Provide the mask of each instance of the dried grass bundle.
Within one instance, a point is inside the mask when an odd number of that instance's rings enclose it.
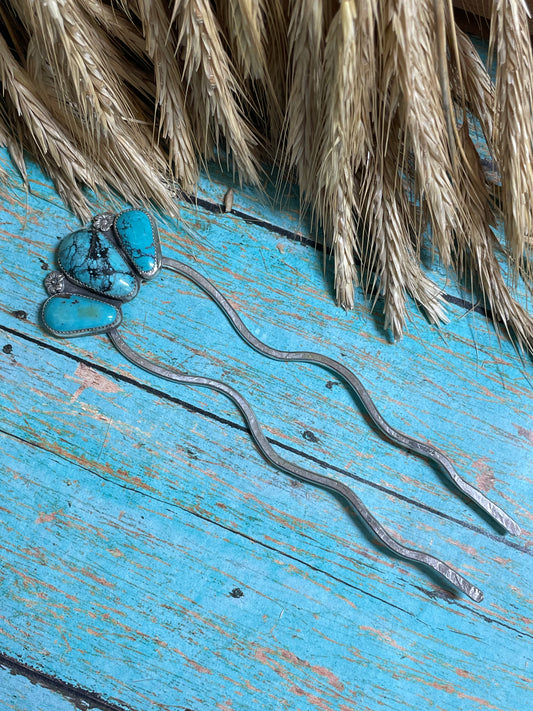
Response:
[[[277,163],[285,179],[298,179],[302,197],[324,228],[327,244],[335,259],[335,287],[338,303],[348,309],[354,304],[354,288],[361,287],[376,306],[383,307],[386,328],[399,339],[408,318],[408,296],[412,297],[435,323],[446,318],[440,293],[422,270],[422,251],[428,251],[446,267],[453,267],[492,312],[503,331],[533,353],[533,318],[513,297],[499,265],[499,253],[506,255],[512,272],[533,291],[531,256],[533,225],[533,61],[525,0],[493,0],[491,46],[498,64],[494,83],[470,39],[455,26],[450,0],[74,0],[11,0],[0,7],[0,77],[4,98],[0,111],[0,144],[7,146],[24,178],[23,148],[29,150],[43,165],[75,212],[85,219],[90,209],[83,187],[116,191],[131,202],[155,202],[172,213],[176,189],[194,190],[199,167],[214,155],[226,157],[241,179],[258,184],[260,163]],[[469,129],[469,113],[478,120],[500,171],[501,186],[488,186]],[[505,225],[506,244],[500,244],[492,230],[493,212],[501,209]]]

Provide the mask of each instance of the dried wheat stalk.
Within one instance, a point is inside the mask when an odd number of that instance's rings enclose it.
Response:
[[[169,159],[173,165],[175,176],[181,183],[185,190],[193,190],[198,176],[196,154],[192,129],[185,105],[185,98],[180,76],[180,70],[171,43],[173,36],[168,10],[162,0],[137,0],[138,12],[141,19],[146,43],[146,51],[153,63],[156,82],[156,102],[160,110],[160,130],[164,139],[168,142]]]
[[[360,256],[357,232],[355,175],[370,147],[370,133],[369,120],[372,82],[374,78],[373,65],[374,15],[371,2],[357,4],[352,0],[342,3],[330,25],[325,43],[318,125],[322,127],[310,178],[315,197],[315,210],[327,227],[335,260],[335,286],[337,302],[346,308],[352,308],[354,303],[354,286],[358,281],[356,262]]]
[[[465,125],[461,132],[464,159],[460,157],[459,175],[460,185],[466,208],[462,214],[468,216],[467,222],[458,233],[457,249],[461,252],[459,262],[464,265],[469,272],[473,286],[478,292],[486,308],[491,310],[496,324],[508,337],[515,340],[519,347],[533,352],[533,317],[512,296],[503,276],[495,251],[496,238],[491,228],[494,218],[488,204],[488,194],[485,178],[479,157]]]
[[[457,40],[460,72],[463,82],[464,98],[470,111],[479,121],[485,137],[489,145],[492,145],[494,106],[494,86],[486,68],[468,36],[458,28],[453,26],[451,18],[448,18],[448,32],[455,30]],[[456,95],[460,95],[460,89],[455,82],[454,87]]]
[[[365,168],[360,194],[363,219],[368,234],[363,253],[363,283],[366,293],[372,296],[374,308],[379,297],[383,298],[384,327],[389,330],[394,338],[400,338],[404,330],[407,317],[407,294],[411,295],[423,309],[430,321],[435,324],[446,320],[446,316],[441,291],[423,272],[411,238],[416,231],[405,199],[404,186],[400,173],[403,160],[401,148],[401,126],[398,115],[390,117],[385,107],[381,107],[379,124],[387,133],[388,155],[371,156]]]
[[[290,58],[289,81],[290,92],[287,103],[286,116],[286,169],[296,169],[301,193],[311,201],[312,165],[316,133],[319,129],[319,112],[322,74],[321,74],[324,39],[323,18],[323,7],[314,0],[292,0],[290,21],[288,29],[289,54]]]
[[[383,53],[388,59],[384,70],[398,76],[400,99],[401,123],[405,125],[409,148],[414,152],[418,199],[425,202],[431,222],[433,244],[445,266],[450,266],[453,232],[456,227],[456,197],[451,177],[453,172],[450,156],[451,149],[438,70],[439,64],[436,20],[434,10],[434,0],[400,0],[394,4],[388,31],[385,35]],[[393,76],[383,78],[388,87],[394,80]]]
[[[59,90],[58,95],[66,102],[73,98],[80,114],[85,118],[87,128],[98,135],[116,130],[117,123],[124,114],[127,104],[123,97],[123,86],[114,73],[110,71],[106,56],[99,52],[99,36],[94,27],[84,19],[82,6],[74,0],[48,0],[42,3],[31,0],[10,0],[21,20],[25,23],[26,30],[36,44],[41,55],[53,71]],[[73,122],[77,119],[76,115],[66,114]]]
[[[262,82],[268,75],[264,42],[265,34],[264,16],[265,16],[264,0],[229,0],[221,5],[221,11],[225,33],[235,59],[235,64],[239,66],[243,80],[252,79]]]
[[[39,96],[36,88],[29,77],[16,60],[3,36],[0,35],[0,78],[4,91],[6,117],[5,126],[14,138],[21,137],[25,131],[33,143],[37,152],[45,162],[61,170],[66,180],[70,181],[71,186],[76,190],[76,179],[87,184],[94,189],[97,185],[99,176],[97,171],[93,172],[86,168],[83,154],[74,144],[66,132],[56,120]]]
[[[528,11],[524,0],[494,0],[491,29],[491,45],[496,48],[498,59],[496,77],[495,102],[495,115],[493,129],[493,145],[500,170],[502,186],[502,198],[506,237],[514,263],[523,267],[526,248],[531,246],[533,238],[533,208],[532,204],[533,188],[533,58],[528,26]]]
[[[201,150],[208,156],[212,155],[211,145],[219,146],[219,131],[222,131],[241,177],[253,183],[258,183],[257,163],[252,151],[256,142],[237,102],[239,91],[234,69],[223,47],[216,17],[208,0],[174,0],[171,22],[179,28],[177,41],[184,63],[184,75],[195,120],[194,131]]]

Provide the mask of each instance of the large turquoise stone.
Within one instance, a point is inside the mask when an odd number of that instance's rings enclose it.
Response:
[[[97,293],[110,298],[125,301],[132,299],[137,293],[139,286],[136,276],[118,251],[103,234],[95,230],[82,229],[68,235],[60,242],[58,250],[58,260],[61,268],[67,276],[77,283]]]
[[[42,311],[42,319],[45,326],[56,336],[63,337],[79,336],[104,332],[121,324],[122,317],[121,311],[110,303],[88,296],[76,294],[59,294],[51,297],[44,303]]]
[[[161,260],[159,240],[156,226],[148,214],[141,210],[131,209],[118,214],[115,220],[114,228],[117,239],[126,254],[141,277],[148,280],[157,274],[161,266]]]

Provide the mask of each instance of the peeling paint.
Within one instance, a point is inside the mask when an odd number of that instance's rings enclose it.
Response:
[[[483,492],[489,492],[494,487],[495,481],[495,476],[492,468],[487,463],[488,459],[487,457],[483,457],[473,462],[472,465],[476,470],[476,486]]]
[[[68,375],[66,377],[80,383],[80,385],[71,397],[71,402],[76,401],[85,390],[90,388],[103,393],[114,393],[121,392],[120,386],[114,381],[88,366],[80,362],[72,376]]]

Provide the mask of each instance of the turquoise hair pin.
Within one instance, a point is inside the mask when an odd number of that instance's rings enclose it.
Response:
[[[242,339],[260,353],[279,361],[298,361],[318,364],[340,378],[355,392],[375,425],[388,440],[437,463],[459,490],[473,501],[509,533],[520,534],[519,525],[500,508],[458,474],[449,458],[435,447],[399,432],[384,420],[360,380],[344,365],[326,356],[311,352],[283,351],[271,348],[254,336],[222,293],[208,280],[187,264],[162,256],[156,224],[152,216],[143,210],[131,209],[115,214],[107,213],[95,216],[89,226],[66,235],[59,244],[57,258],[59,270],[46,275],[45,286],[49,295],[42,308],[42,324],[53,336],[66,338],[101,333],[106,333],[117,350],[128,360],[147,371],[162,378],[180,383],[207,387],[227,395],[241,410],[257,447],[268,461],[278,468],[308,483],[320,486],[341,495],[357,512],[376,537],[397,555],[429,567],[477,603],[483,599],[482,592],[451,567],[428,553],[402,545],[383,527],[348,486],[327,476],[308,470],[281,457],[267,440],[249,403],[237,390],[221,381],[190,374],[145,357],[127,345],[118,330],[122,320],[121,304],[135,298],[143,281],[155,278],[163,267],[190,279],[216,302]]]

